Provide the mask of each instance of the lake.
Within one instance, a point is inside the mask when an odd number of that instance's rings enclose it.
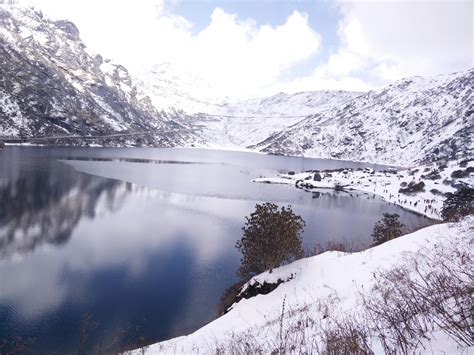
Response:
[[[0,152],[0,352],[15,348],[14,340],[35,352],[77,353],[79,349],[91,350],[99,346],[106,353],[137,345],[137,341],[154,342],[192,332],[216,317],[216,306],[224,290],[234,282],[240,257],[233,245],[240,238],[245,216],[252,212],[256,203],[269,201],[282,205],[290,204],[305,219],[304,245],[308,248],[331,241],[353,244],[368,244],[374,223],[386,212],[399,213],[404,224],[414,226],[429,222],[426,218],[404,210],[373,195],[339,192],[308,193],[290,186],[251,183],[252,178],[274,176],[279,172],[315,169],[383,167],[364,163],[263,155],[254,153],[192,149],[8,147]]]

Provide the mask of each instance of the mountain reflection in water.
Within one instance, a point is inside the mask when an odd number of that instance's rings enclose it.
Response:
[[[46,166],[44,170],[22,173],[14,180],[0,186],[0,249],[0,259],[17,254],[22,254],[33,251],[36,247],[46,244],[62,244],[68,241],[74,229],[82,218],[94,218],[98,209],[111,211],[118,208],[124,201],[125,192],[132,188],[131,184],[124,183],[119,181],[99,178],[83,174],[79,175],[70,169],[62,169],[60,174],[56,171]],[[51,161],[44,164],[53,164]]]

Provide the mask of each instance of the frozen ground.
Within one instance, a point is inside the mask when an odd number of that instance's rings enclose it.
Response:
[[[451,177],[454,171],[470,171],[474,169],[474,161],[467,162],[465,167],[460,166],[460,162],[453,161],[444,165],[438,164],[426,165],[411,169],[395,171],[377,172],[367,169],[354,171],[349,169],[338,171],[305,172],[290,174],[281,174],[277,177],[260,178],[252,181],[263,183],[275,183],[296,185],[309,191],[319,188],[328,188],[333,189],[339,186],[346,190],[355,190],[380,195],[388,202],[396,204],[406,209],[420,213],[434,219],[442,219],[440,215],[445,193],[454,192],[456,184],[463,184],[474,187],[474,172],[466,172],[467,176],[460,178]],[[417,184],[421,182],[425,183],[421,191],[400,193],[400,188],[407,188],[410,183]],[[316,173],[322,178],[319,182],[315,180]]]
[[[155,344],[146,349],[146,353],[152,354],[167,353],[193,353],[197,354],[218,353],[238,353],[244,349],[263,349],[265,353],[284,347],[285,351],[291,353],[314,352],[321,338],[321,331],[329,322],[333,324],[348,318],[363,319],[363,308],[360,299],[362,294],[369,295],[372,288],[377,282],[377,275],[384,270],[391,270],[396,266],[404,265],[437,250],[449,252],[453,250],[462,251],[472,259],[472,247],[474,232],[474,217],[470,216],[460,222],[451,224],[437,224],[361,252],[350,254],[338,252],[328,252],[312,257],[306,258],[276,269],[271,273],[266,272],[252,279],[249,283],[275,282],[278,278],[286,281],[270,293],[243,300],[233,306],[229,312],[190,335]],[[449,336],[435,325],[417,347],[416,354],[469,354],[474,351],[473,347],[461,349]],[[376,354],[384,352],[377,338],[368,336],[368,344]]]

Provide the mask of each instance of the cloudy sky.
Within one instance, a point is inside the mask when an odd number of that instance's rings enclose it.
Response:
[[[29,0],[51,17],[68,18],[76,23],[89,49],[123,64],[133,72],[138,72],[158,63],[168,62],[180,73],[187,73],[204,78],[216,93],[233,97],[263,96],[281,91],[289,92],[325,89],[365,90],[383,85],[403,77],[418,75],[426,76],[463,70],[474,67],[473,31],[474,1],[347,1],[283,0],[170,0]]]

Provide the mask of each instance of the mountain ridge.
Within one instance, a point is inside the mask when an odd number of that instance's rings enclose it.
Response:
[[[463,72],[436,76],[430,78],[414,77],[400,80],[383,88],[370,91],[347,101],[343,107],[333,107],[319,114],[311,115],[292,126],[273,135],[251,147],[266,153],[292,155],[311,157],[345,159],[400,165],[419,163],[436,160],[472,157],[474,152],[472,140],[474,132],[474,99],[472,85],[474,81],[474,68]],[[403,152],[403,160],[398,156]]]
[[[103,59],[99,54],[93,57],[86,51],[86,45],[81,41],[77,27],[71,22],[65,20],[53,21],[43,16],[42,13],[26,7],[0,5],[0,70],[2,74],[0,81],[0,131],[4,135],[51,136],[68,134],[105,135],[125,131],[152,131],[157,133],[146,137],[128,138],[124,144],[137,145],[168,146],[184,145],[194,141],[200,141],[198,137],[190,133],[187,127],[177,121],[173,115],[157,111],[148,97],[135,86],[126,68]],[[70,144],[84,144],[79,141]]]

